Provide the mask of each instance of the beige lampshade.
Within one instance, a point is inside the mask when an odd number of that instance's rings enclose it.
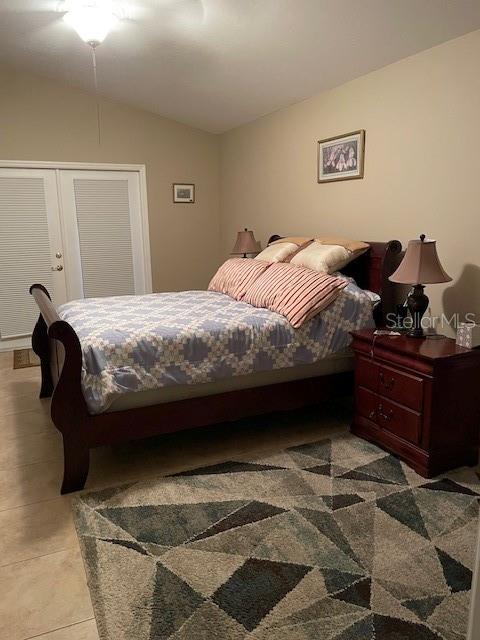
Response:
[[[259,252],[259,245],[255,239],[253,231],[245,229],[246,230],[237,232],[237,238],[234,246],[231,254],[251,254]]]
[[[409,241],[405,254],[402,261],[397,269],[389,278],[392,282],[407,284],[426,284],[441,283],[453,280],[444,270],[437,255],[435,240],[425,239],[425,235],[418,239]]]

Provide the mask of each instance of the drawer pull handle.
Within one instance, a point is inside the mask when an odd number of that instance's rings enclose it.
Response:
[[[381,403],[378,407],[378,415],[387,422],[393,418],[393,411],[390,409],[386,410],[384,413],[384,409],[382,404]]]
[[[383,372],[380,372],[380,381],[385,388],[389,390],[393,389],[395,383],[395,379],[391,376],[389,380],[386,380],[384,375]]]
[[[369,415],[369,419],[374,420],[376,416],[376,410],[372,410]]]

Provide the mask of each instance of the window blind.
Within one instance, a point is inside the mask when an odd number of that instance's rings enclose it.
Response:
[[[84,297],[97,297],[134,294],[135,290],[132,251],[128,181],[120,179],[94,179],[74,178],[75,205],[78,229]]]
[[[52,291],[52,278],[49,237],[44,178],[38,177],[0,177],[0,337],[4,339],[30,334],[38,316],[38,310],[28,290],[31,284],[39,281]]]

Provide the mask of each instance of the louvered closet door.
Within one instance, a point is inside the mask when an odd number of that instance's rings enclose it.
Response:
[[[63,249],[61,240],[56,180],[55,170],[0,169],[0,336],[3,341],[31,334],[39,312],[28,290],[33,283],[40,283],[47,287],[56,303],[62,303],[66,299],[63,263]]]
[[[147,293],[146,277],[145,242],[140,207],[140,196],[139,175],[134,172],[108,171],[84,171],[62,170],[60,174],[61,196],[65,231],[66,257],[68,268],[68,293],[70,298],[84,298]]]

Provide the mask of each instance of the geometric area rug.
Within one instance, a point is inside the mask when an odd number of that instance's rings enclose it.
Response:
[[[342,434],[336,437],[178,474],[82,495],[75,504],[75,516],[99,633],[102,640],[462,640],[466,636],[473,558],[477,530],[479,483],[475,470],[463,468],[431,480],[423,479],[397,459],[356,436]]]

